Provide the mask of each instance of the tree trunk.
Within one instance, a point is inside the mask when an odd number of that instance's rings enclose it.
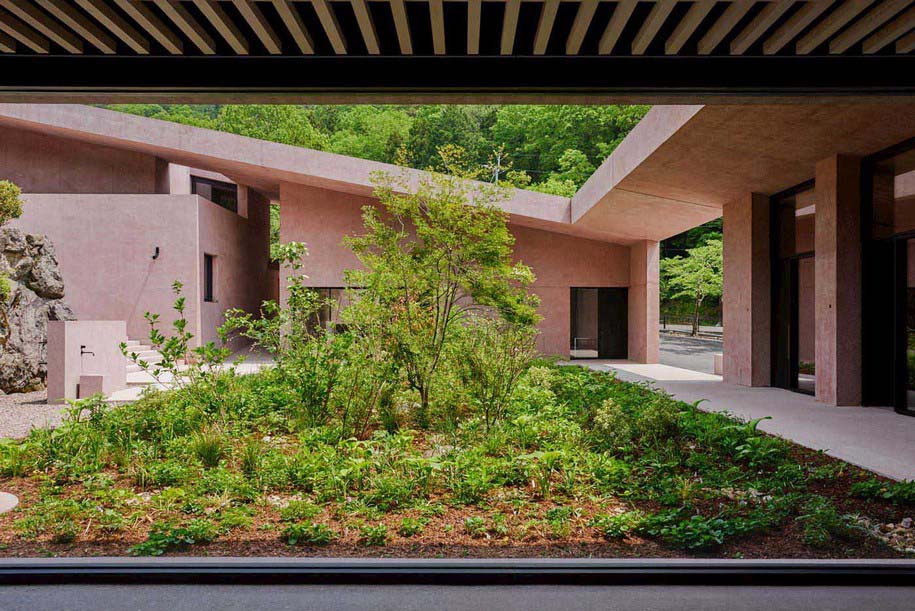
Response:
[[[693,320],[692,325],[692,330],[691,335],[694,337],[698,337],[699,333],[699,316],[702,299],[701,297],[696,299],[695,303]]]

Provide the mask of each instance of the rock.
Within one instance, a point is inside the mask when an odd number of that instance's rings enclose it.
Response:
[[[8,344],[0,349],[0,392],[30,392],[44,387],[47,373],[47,324],[49,320],[73,320],[76,316],[63,300],[64,286],[52,245],[44,236],[23,234],[19,229],[5,228],[0,231],[0,272],[7,274],[12,280],[11,295],[6,309],[10,327]],[[5,334],[6,329],[0,329],[0,333]]]
[[[908,517],[907,517],[902,520],[900,524],[902,528],[907,529],[911,528],[913,522],[912,518]]]

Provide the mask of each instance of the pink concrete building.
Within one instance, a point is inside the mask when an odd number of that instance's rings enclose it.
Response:
[[[533,289],[542,298],[540,350],[560,356],[620,358],[649,363],[658,361],[658,247],[661,240],[718,217],[724,216],[723,381],[750,386],[777,386],[811,393],[828,405],[891,405],[906,413],[915,400],[915,290],[915,180],[915,104],[814,103],[802,105],[655,106],[571,200],[517,189],[504,204],[516,242],[516,257],[531,266],[538,277]],[[278,293],[276,273],[268,264],[269,204],[280,206],[282,241],[306,241],[312,253],[307,265],[310,284],[333,295],[343,286],[343,271],[358,264],[341,240],[361,230],[360,207],[373,203],[371,175],[379,170],[419,181],[419,171],[81,106],[0,104],[0,176],[22,185],[27,202],[22,228],[48,234],[56,243],[70,303],[81,320],[124,320],[131,338],[144,333],[143,311],[167,311],[172,280],[185,282],[193,333],[211,340],[226,308],[256,309],[260,301]]]
[[[168,325],[174,280],[184,283],[190,331],[201,341],[212,341],[228,307],[253,311],[286,284],[269,265],[269,205],[280,206],[280,241],[305,241],[311,254],[306,264],[310,286],[336,294],[343,285],[343,271],[359,265],[342,238],[362,231],[361,207],[373,203],[372,173],[383,171],[418,181],[423,172],[83,106],[47,105],[0,105],[0,177],[19,183],[24,193],[25,213],[16,223],[26,231],[46,234],[55,242],[70,304],[80,321],[125,321],[128,336],[138,341],[147,335],[146,311],[160,312]],[[575,218],[574,200],[517,189],[504,204],[516,242],[515,256],[532,267],[537,277],[533,290],[542,298],[540,348],[544,353],[562,356],[617,358],[653,363],[658,357],[658,240],[690,226],[686,223],[647,223],[613,215],[601,219]]]

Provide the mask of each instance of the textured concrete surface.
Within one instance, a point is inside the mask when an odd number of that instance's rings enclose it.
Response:
[[[723,383],[719,377],[666,366],[652,366],[604,361],[591,361],[586,365],[599,370],[616,370],[621,379],[649,383],[672,394],[677,398],[690,403],[701,400],[700,409],[712,412],[728,412],[745,419],[772,417],[761,422],[759,428],[764,431],[787,439],[888,477],[900,480],[915,480],[915,418],[897,414],[887,407],[829,407],[809,396],[781,389],[765,387],[754,388]]]
[[[4,609],[37,611],[45,609],[107,609],[112,610],[157,609],[202,611],[209,609],[322,609],[471,610],[589,610],[632,609],[655,610],[792,610],[827,609],[838,611],[868,609],[911,609],[913,588],[891,587],[851,587],[847,588],[811,587],[573,586],[337,586],[317,585],[295,586],[198,586],[65,585],[7,587],[0,590]]]

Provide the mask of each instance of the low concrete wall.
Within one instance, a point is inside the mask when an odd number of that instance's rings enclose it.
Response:
[[[179,280],[184,284],[190,332],[198,335],[199,309],[198,270],[198,231],[197,210],[200,199],[195,195],[120,195],[90,194],[78,195],[29,193],[24,196],[23,216],[10,224],[28,232],[46,235],[55,246],[65,286],[65,300],[71,307],[79,320],[105,320],[126,321],[129,337],[140,339],[148,337],[148,325],[143,316],[147,311],[161,314],[160,330],[169,331],[174,317],[172,309],[174,298],[171,288],[173,281]],[[158,246],[158,258],[152,259]]]
[[[100,390],[106,395],[126,387],[126,373],[127,361],[120,351],[119,344],[127,339],[127,330],[125,321],[48,321],[48,403],[59,403],[89,395],[79,392],[79,383],[81,376],[101,376],[101,388],[94,380],[92,392]]]

